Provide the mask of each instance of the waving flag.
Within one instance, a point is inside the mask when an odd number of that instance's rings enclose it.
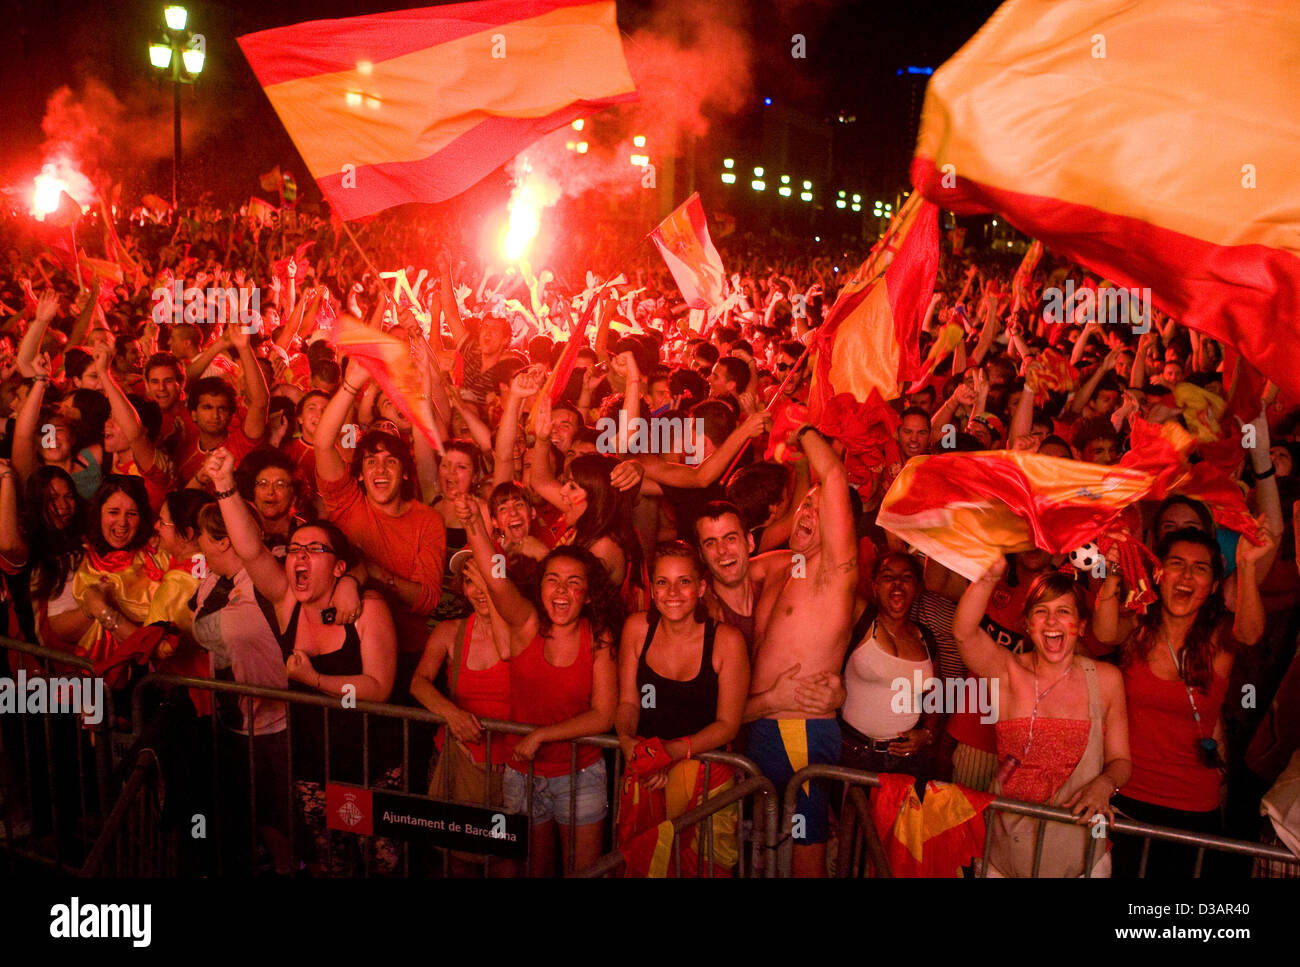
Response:
[[[1240,492],[1224,474],[1205,463],[1188,465],[1195,440],[1173,421],[1158,427],[1136,418],[1132,424],[1132,449],[1116,467],[1014,451],[942,454],[913,458],[903,468],[886,495],[876,519],[880,526],[969,580],[979,579],[1002,553],[1016,553],[1037,547],[1052,553],[1069,553],[1117,524],[1124,510],[1141,499],[1159,500],[1176,492],[1208,503],[1218,523],[1253,538],[1256,529]]]
[[[422,411],[414,404],[421,392],[419,377],[411,360],[409,346],[393,336],[369,327],[354,317],[344,314],[332,318],[329,341],[343,355],[352,356],[374,378],[382,391],[419,432],[423,434],[435,450],[442,453],[443,447],[437,428],[422,417]]]
[[[999,212],[1017,228],[1122,286],[1150,288],[1153,302],[1177,321],[1236,347],[1248,361],[1294,397],[1300,391],[1300,183],[1294,176],[1300,94],[1300,4],[1266,0],[1011,0],[929,81],[912,172],[913,183],[929,199],[960,214]]]
[[[650,236],[664,259],[687,304],[692,308],[705,310],[719,306],[725,299],[725,273],[720,256],[711,240],[699,195],[695,192],[651,232]]]
[[[924,374],[919,352],[919,331],[934,288],[938,264],[939,229],[937,208],[914,193],[898,212],[889,233],[879,241],[839,295],[816,335],[809,400],[810,418],[817,424],[832,397],[846,392],[860,403],[866,403],[874,389],[885,401],[898,397],[901,385]]]
[[[333,20],[313,21],[241,36],[238,43],[329,204],[348,220],[407,202],[438,202],[464,191],[540,137],[604,105],[635,99],[635,88],[625,62],[613,3],[575,0],[486,0]]]

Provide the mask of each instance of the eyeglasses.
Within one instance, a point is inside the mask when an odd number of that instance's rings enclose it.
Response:
[[[312,556],[326,554],[334,555],[335,551],[331,546],[322,542],[314,542],[309,544],[289,543],[286,548],[287,554],[307,554]]]
[[[785,371],[791,369],[791,364],[780,362],[775,363],[775,369],[779,371]]]
[[[292,488],[292,481],[288,480],[274,480],[263,478],[255,481],[255,486],[260,489],[264,489],[269,488],[276,491],[286,491]]]

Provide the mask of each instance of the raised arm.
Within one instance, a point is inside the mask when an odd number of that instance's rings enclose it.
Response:
[[[335,446],[356,396],[371,379],[358,364],[350,365],[338,389],[327,405],[320,418],[313,443],[318,478],[327,482],[335,482],[347,475],[348,468]],[[353,383],[355,370],[362,378],[359,385]]]
[[[17,353],[17,360],[19,371],[24,377],[30,378],[37,373],[32,364],[40,352],[40,348],[50,322],[55,316],[58,306],[58,295],[52,289],[43,292],[37,303],[34,319],[22,337]]]
[[[535,635],[538,622],[537,613],[533,605],[506,575],[504,567],[498,566],[504,559],[498,555],[489,538],[477,502],[462,494],[456,496],[453,501],[458,516],[467,532],[469,546],[493,604],[502,618],[511,629],[512,649],[521,652]]]
[[[856,581],[858,549],[856,529],[849,493],[849,481],[844,466],[827,441],[813,427],[803,427],[793,436],[808,458],[812,470],[820,482],[821,492],[819,514],[822,552],[819,566],[824,573],[834,573],[847,576],[850,581]]]
[[[129,442],[136,467],[143,474],[153,466],[155,457],[155,447],[148,437],[136,411],[119,386],[112,374],[109,360],[112,351],[109,346],[101,342],[94,347],[93,360],[111,408],[112,417],[123,437]]]
[[[1233,624],[1233,637],[1241,644],[1249,646],[1255,644],[1264,636],[1265,616],[1258,585],[1257,570],[1262,560],[1272,560],[1276,553],[1277,540],[1262,514],[1259,520],[1259,535],[1261,543],[1257,545],[1244,538],[1238,541],[1236,555],[1237,565],[1236,606]]]
[[[35,373],[34,382],[18,412],[13,431],[12,456],[13,467],[24,481],[39,467],[40,461],[36,450],[40,412],[51,373],[51,364],[48,354],[42,353],[32,363]]]
[[[952,632],[962,658],[969,670],[979,677],[995,678],[1006,674],[1011,659],[1010,652],[998,647],[981,625],[994,589],[1007,568],[1006,558],[1000,558],[982,577],[970,584],[959,600],[952,624]]]
[[[772,427],[772,415],[765,410],[748,416],[708,458],[696,466],[669,462],[654,454],[646,454],[641,457],[648,478],[660,484],[681,488],[699,488],[708,487],[719,479],[749,440],[762,434]]]
[[[223,518],[232,547],[243,562],[258,591],[273,602],[278,602],[288,591],[288,583],[283,565],[262,542],[260,528],[247,505],[237,491],[234,478],[235,462],[233,455],[223,447],[216,450],[208,457],[205,467],[216,489]]]
[[[243,428],[245,436],[252,440],[260,440],[266,433],[269,402],[269,391],[265,376],[251,347],[250,335],[242,325],[227,326],[227,332],[240,360],[247,407]]]

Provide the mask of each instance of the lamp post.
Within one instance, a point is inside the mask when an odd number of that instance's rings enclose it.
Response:
[[[186,8],[178,5],[169,5],[163,9],[164,30],[162,38],[151,43],[149,47],[150,64],[161,73],[170,72],[173,88],[174,141],[172,183],[172,201],[174,211],[178,208],[179,192],[182,164],[181,115],[181,85],[194,83],[203,70],[206,50],[205,36],[187,30],[188,14]]]

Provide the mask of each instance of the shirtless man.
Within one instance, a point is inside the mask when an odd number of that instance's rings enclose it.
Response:
[[[846,472],[827,441],[809,426],[792,433],[791,442],[801,446],[820,484],[807,494],[796,516],[789,551],[781,552],[787,563],[769,573],[755,608],[757,634],[750,693],[745,710],[748,755],[778,788],[783,788],[794,773],[810,763],[837,763],[840,755],[840,731],[834,713],[842,692],[838,682],[853,622],[857,573],[857,543]],[[825,783],[814,783],[799,791],[795,810],[803,821],[796,820],[793,873],[797,876],[824,876],[829,804]]]

